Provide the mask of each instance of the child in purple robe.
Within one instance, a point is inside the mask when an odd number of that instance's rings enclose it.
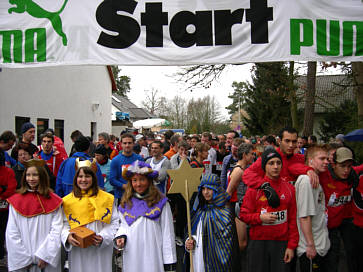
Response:
[[[170,207],[166,197],[154,186],[153,181],[158,175],[158,171],[153,171],[150,165],[140,161],[135,161],[133,164],[124,169],[122,174],[124,179],[128,180],[127,186],[119,207],[119,212],[121,223],[115,239],[115,243],[118,248],[123,249],[123,264],[122,271],[145,271],[149,272],[172,271],[176,271],[176,257],[175,240],[172,215]]]

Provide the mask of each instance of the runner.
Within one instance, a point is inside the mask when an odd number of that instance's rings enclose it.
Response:
[[[353,264],[353,242],[355,238],[352,211],[351,192],[353,184],[357,182],[358,177],[352,166],[353,162],[353,153],[348,147],[339,147],[333,155],[333,163],[329,164],[328,170],[320,175],[320,182],[323,187],[328,214],[328,221],[329,237],[331,244],[331,246],[327,256],[327,261],[331,272],[338,271],[338,265],[341,254],[340,250],[341,238],[343,241],[345,253],[348,266],[348,271],[352,272],[354,271]]]
[[[166,194],[166,189],[168,182],[168,176],[166,170],[171,169],[171,165],[169,159],[165,156],[163,154],[163,145],[161,141],[157,140],[151,144],[151,153],[152,157],[147,160],[146,163],[150,164],[153,170],[157,171],[159,173],[158,178],[154,180],[154,183],[158,189],[159,189],[162,194]]]
[[[310,272],[315,271],[324,272],[328,272],[329,268],[326,261],[326,255],[330,247],[329,235],[328,234],[326,211],[325,200],[325,196],[322,188],[320,185],[316,188],[312,188],[310,180],[307,175],[300,175],[295,183],[297,207],[297,221],[300,235],[299,244],[297,248],[297,254],[299,258],[301,272]],[[327,170],[328,164],[328,154],[326,148],[322,146],[312,146],[307,149],[306,154],[306,164],[314,169],[315,172],[319,175]]]
[[[282,167],[280,177],[282,181],[294,183],[299,175],[307,174],[313,184],[314,188],[318,186],[319,181],[319,177],[312,168],[304,164],[304,156],[300,154],[295,154],[294,152],[296,148],[298,135],[296,129],[288,127],[281,129],[279,138],[281,139],[280,147],[275,150],[280,154],[282,161]],[[264,179],[265,174],[261,167],[261,160],[260,158],[243,173],[243,180],[247,185],[247,186],[255,189],[260,188],[264,190],[267,200],[272,207],[278,206],[280,200],[276,197],[276,193],[272,187]]]
[[[294,256],[294,251],[298,244],[299,236],[296,221],[296,211],[295,188],[290,184],[283,181],[280,175],[283,161],[279,153],[272,149],[268,149],[261,155],[261,167],[265,174],[264,181],[269,183],[276,192],[280,201],[278,206],[272,207],[267,200],[264,191],[261,189],[248,188],[241,208],[240,217],[245,223],[250,225],[250,239],[247,250],[248,258],[248,271],[261,272],[269,271],[290,272],[290,263]]]
[[[116,199],[120,200],[124,191],[126,188],[127,180],[124,180],[122,176],[122,172],[124,168],[130,165],[137,160],[143,160],[141,156],[138,155],[133,152],[133,148],[135,141],[134,136],[129,133],[124,133],[121,137],[121,142],[122,152],[112,160],[111,164],[110,173],[110,182],[113,187],[114,185],[114,195]]]

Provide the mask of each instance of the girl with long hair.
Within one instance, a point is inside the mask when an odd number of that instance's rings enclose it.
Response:
[[[97,167],[95,159],[92,163],[88,160],[80,161],[77,158],[76,163],[77,171],[73,181],[73,191],[63,198],[64,222],[61,239],[66,251],[69,252],[68,258],[69,264],[69,271],[73,272],[92,271],[101,271],[112,272],[112,267],[113,239],[118,226],[118,221],[117,210],[113,195],[101,190],[98,186],[97,176],[96,175]],[[80,243],[76,238],[75,229],[81,226],[85,227],[95,233],[92,239],[92,245],[86,248],[81,248]]]
[[[17,193],[8,199],[10,205],[9,210],[9,219],[6,232],[6,242],[8,253],[8,265],[9,271],[43,271],[50,272],[61,271],[60,260],[61,245],[60,238],[63,223],[62,220],[62,211],[60,207],[63,200],[53,193],[49,186],[49,177],[44,167],[46,161],[42,160],[33,159],[28,161],[24,162],[25,170],[21,182],[21,186]]]
[[[140,161],[135,161],[133,164],[123,170],[123,178],[128,181],[126,189],[120,203],[119,212],[121,223],[120,227],[116,235],[115,243],[118,248],[124,249],[123,256],[123,264],[122,271],[156,272],[165,271],[175,271],[176,267],[176,257],[175,240],[171,210],[167,199],[155,186],[152,181],[158,177],[158,172],[153,170],[150,165]]]

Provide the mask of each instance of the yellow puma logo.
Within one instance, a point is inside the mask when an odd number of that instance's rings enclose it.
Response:
[[[44,18],[49,19],[52,25],[54,30],[58,35],[62,37],[62,42],[65,47],[67,44],[67,38],[66,34],[62,31],[62,21],[60,17],[60,14],[64,9],[68,1],[69,0],[65,0],[61,8],[56,12],[50,12],[44,9],[37,4],[31,0],[9,0],[9,4],[16,5],[16,7],[11,7],[8,11],[9,14],[13,13],[11,12],[22,13],[26,12],[31,16],[35,18]]]

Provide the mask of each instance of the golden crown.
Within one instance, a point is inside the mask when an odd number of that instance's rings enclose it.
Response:
[[[91,168],[94,173],[98,172],[97,171],[97,164],[95,159],[93,157],[93,160],[91,161],[87,159],[85,160],[80,161],[78,157],[76,160],[75,166],[76,172],[79,168],[83,167],[87,167]]]

